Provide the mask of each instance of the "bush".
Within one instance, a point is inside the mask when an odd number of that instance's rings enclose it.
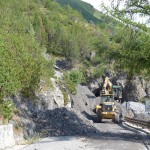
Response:
[[[67,92],[63,89],[62,91],[64,98],[64,105],[66,106],[68,104],[69,100]]]
[[[9,99],[10,100],[1,101],[0,104],[0,116],[3,116],[4,119],[10,120],[13,114],[14,106],[14,102],[13,101]]]
[[[66,86],[71,93],[75,95],[77,91],[76,90],[76,86],[70,79],[66,79],[65,82]]]
[[[71,71],[68,75],[69,79],[76,85],[77,85],[84,81],[84,77],[82,72],[75,70],[73,71]]]
[[[93,69],[93,71],[91,77],[96,78],[98,78],[102,76],[103,75],[106,68],[106,66],[104,65],[100,66],[99,66]]]
[[[76,94],[76,86],[85,80],[83,73],[79,71],[75,70],[65,73],[63,79],[64,77],[65,84],[68,89],[72,94]]]

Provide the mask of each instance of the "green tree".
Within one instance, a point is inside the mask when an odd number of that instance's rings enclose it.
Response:
[[[116,4],[113,0],[112,2],[112,6],[113,6],[111,9],[104,7],[107,11],[110,14],[114,17],[119,19],[123,21],[124,22],[119,24],[121,25],[116,27],[115,34],[113,34],[112,38],[118,45],[115,50],[114,48],[109,52],[107,51],[108,56],[110,60],[114,60],[115,61],[114,66],[119,70],[120,70],[124,71],[128,73],[130,78],[135,75],[142,75],[150,77],[149,75],[150,71],[150,53],[149,48],[150,44],[150,32],[149,28],[142,24],[135,22],[131,19],[134,14],[139,14],[143,16],[149,16],[150,11],[149,2],[148,0],[136,0],[130,1],[132,0],[127,0],[121,1],[123,0],[118,0]],[[124,7],[121,7],[122,3],[124,4]],[[131,17],[126,17],[129,16]]]

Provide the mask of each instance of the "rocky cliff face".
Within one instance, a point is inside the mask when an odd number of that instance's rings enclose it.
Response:
[[[36,124],[34,123],[33,119],[38,117],[42,115],[43,113],[44,112],[48,110],[52,110],[56,108],[64,107],[64,97],[55,79],[51,79],[53,84],[53,88],[45,88],[44,83],[46,81],[41,81],[41,84],[40,91],[36,93],[36,97],[32,100],[29,98],[22,98],[19,94],[13,97],[12,98],[15,104],[17,111],[16,115],[13,117],[11,121],[14,125],[15,129],[19,128],[17,127],[21,128],[20,132],[17,131],[15,137],[16,135],[16,140],[19,141],[23,140],[23,138],[28,138],[33,136],[34,135],[35,135]]]
[[[126,78],[122,79],[120,78],[116,81],[120,83],[121,83],[121,84],[123,88],[123,90],[124,100],[129,101],[140,101],[146,97],[150,95],[150,82],[143,79],[139,77],[134,77],[132,81],[127,81]]]
[[[110,75],[110,78],[113,84],[117,84],[117,83],[121,85],[123,89],[123,96],[125,101],[139,101],[143,99],[148,96],[150,96],[150,82],[143,79],[139,77],[134,77],[132,81],[127,81],[127,76],[125,74],[121,74],[118,76],[114,76],[113,79]],[[94,79],[89,85],[89,89],[90,87],[91,91],[93,91],[95,95],[98,94],[98,89],[99,91],[100,86],[103,81],[102,77],[98,79]]]
[[[11,98],[14,100],[18,112],[16,114],[13,118],[11,122],[13,123],[16,130],[15,135],[15,137],[16,141],[20,141],[24,139],[25,138],[27,139],[34,136],[37,136],[37,134],[42,134],[38,131],[45,127],[44,126],[43,117],[48,115],[50,114],[45,114],[45,112],[51,112],[49,113],[53,115],[53,111],[57,113],[58,108],[65,107],[64,106],[64,97],[59,86],[56,79],[51,79],[53,84],[53,88],[49,88],[45,86],[46,82],[41,80],[41,84],[40,89],[36,94],[35,100],[31,100],[30,98],[22,98],[19,94]],[[88,118],[90,113],[92,112],[92,109],[99,99],[95,97],[96,93],[98,97],[98,95],[100,90],[101,82],[102,84],[104,78],[100,78],[94,80],[89,84],[90,90],[86,87],[80,86],[77,87],[78,94],[74,95],[71,96],[72,102],[72,108],[75,112],[79,112],[80,116],[84,118]],[[138,101],[144,98],[145,96],[150,95],[150,82],[148,82],[138,77],[135,77],[131,82],[127,82],[126,77],[126,75],[122,74],[123,75],[115,76],[113,74],[113,78],[110,78],[114,85],[118,83],[122,86],[123,90],[124,100],[131,101]],[[59,78],[63,75],[58,71],[56,75],[58,79]],[[42,122],[42,125],[37,125],[38,121]],[[53,120],[56,120],[55,116],[53,116]],[[51,120],[51,117],[46,119]],[[47,125],[50,126],[49,122]],[[92,93],[94,91],[95,95]],[[110,73],[109,76],[111,77]],[[71,108],[71,103],[70,106]],[[58,119],[59,121],[59,116]],[[55,128],[55,123],[54,126]]]
[[[146,92],[147,84],[146,86],[146,81],[137,77],[138,78],[136,78],[132,81],[131,82],[127,82],[124,88],[124,96],[127,101],[139,101],[146,97],[147,93]]]

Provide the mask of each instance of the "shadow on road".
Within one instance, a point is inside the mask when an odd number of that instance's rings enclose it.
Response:
[[[36,127],[36,133],[37,133],[43,137],[60,136],[81,136],[96,140],[108,140],[112,141],[116,140],[117,141],[121,140],[125,141],[136,142],[138,143],[142,141],[143,136],[145,136],[143,137],[147,139],[150,137],[147,135],[142,135],[137,131],[126,127],[120,124],[118,124],[123,130],[127,130],[130,132],[117,132],[117,131],[112,133],[110,132],[105,132],[101,131],[104,129],[99,130],[93,126],[91,125],[90,121],[87,121],[80,118],[77,114],[72,111],[70,111],[65,108],[58,108],[60,109],[50,110],[46,111],[42,117],[43,118],[35,118],[34,121],[37,126]],[[87,119],[92,120],[92,118],[88,113],[84,112],[83,113]]]

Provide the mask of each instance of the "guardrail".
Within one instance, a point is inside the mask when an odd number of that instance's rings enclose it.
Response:
[[[146,128],[150,129],[150,121],[146,121],[133,118],[125,117],[125,119],[124,117],[125,121],[129,122],[142,127],[142,128]]]

